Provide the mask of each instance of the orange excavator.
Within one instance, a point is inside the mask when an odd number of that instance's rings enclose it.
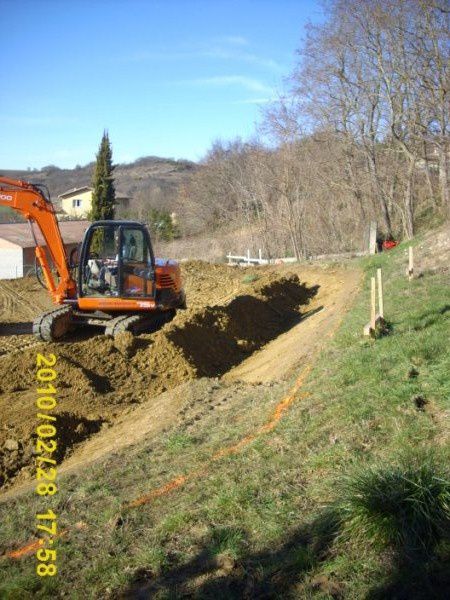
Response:
[[[126,330],[136,334],[155,330],[173,318],[177,309],[186,307],[185,294],[182,285],[179,265],[175,261],[155,259],[149,233],[144,224],[133,221],[95,221],[87,229],[80,247],[68,257],[61,234],[53,205],[45,186],[0,176],[0,206],[7,206],[18,212],[29,222],[35,245],[36,262],[43,276],[45,286],[58,306],[35,319],[33,326],[33,334],[42,341],[55,341],[60,339],[68,332],[83,326],[102,327],[106,333],[113,336]],[[38,241],[34,226],[39,228],[44,244]]]

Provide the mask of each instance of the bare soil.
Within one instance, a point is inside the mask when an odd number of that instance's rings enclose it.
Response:
[[[439,272],[450,273],[450,223],[446,223],[437,229],[428,233],[418,245],[414,252],[415,272],[419,276],[427,272]]]
[[[193,261],[182,264],[189,308],[178,313],[174,320],[158,332],[134,339],[127,333],[115,339],[99,335],[85,339],[74,338],[60,344],[39,344],[29,335],[8,336],[13,331],[21,331],[32,318],[52,305],[45,291],[30,279],[0,282],[0,316],[5,329],[0,329],[0,482],[3,489],[25,485],[33,473],[36,417],[36,353],[57,355],[58,380],[58,462],[65,470],[136,441],[145,435],[154,435],[180,419],[201,418],[202,413],[216,403],[222,387],[232,388],[233,394],[245,393],[245,386],[280,380],[288,377],[308,356],[331,330],[349,303],[359,280],[358,272],[335,267],[307,266],[284,266],[242,269]]]

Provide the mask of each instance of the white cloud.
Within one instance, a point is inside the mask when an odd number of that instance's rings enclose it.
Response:
[[[218,47],[203,51],[205,52],[202,54],[206,57],[228,60],[232,60],[238,62],[244,62],[252,64],[275,71],[283,72],[287,70],[274,60],[261,57],[257,55],[239,50],[231,50]]]
[[[252,98],[241,100],[235,101],[231,104],[239,105],[242,105],[265,104],[273,101],[275,99],[274,98],[267,98]]]
[[[245,38],[241,36],[224,36],[210,41],[198,44],[194,47],[186,48],[186,51],[150,51],[144,50],[135,52],[122,58],[122,62],[169,61],[177,61],[201,59],[207,58],[252,64],[265,69],[280,72],[285,72],[287,68],[273,59],[264,57],[247,50],[246,47],[250,46],[250,42]]]
[[[256,79],[244,76],[236,75],[230,76],[217,76],[206,78],[201,78],[177,82],[181,84],[213,86],[219,86],[223,87],[230,86],[239,86],[254,92],[267,93],[271,93],[274,91],[269,86]]]

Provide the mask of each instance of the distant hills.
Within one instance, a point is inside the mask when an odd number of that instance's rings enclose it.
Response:
[[[176,195],[181,184],[187,182],[194,171],[199,168],[196,163],[185,160],[178,160],[150,156],[140,158],[131,163],[117,164],[114,171],[116,193],[120,196],[126,196],[137,202],[148,201],[152,207],[165,207],[169,209]],[[4,176],[47,185],[52,199],[56,203],[58,195],[74,188],[91,185],[92,176],[95,162],[82,166],[78,166],[73,169],[62,169],[52,165],[47,166],[39,170],[8,170],[0,169],[0,174]],[[0,222],[15,220],[12,215],[1,211],[0,216]]]

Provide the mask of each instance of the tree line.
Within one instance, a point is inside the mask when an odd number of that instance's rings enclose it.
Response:
[[[450,216],[450,199],[448,190],[450,57],[449,30],[450,10],[446,2],[434,0],[332,0],[326,4],[324,23],[309,26],[294,69],[287,79],[285,92],[265,109],[257,133],[252,141],[215,142],[202,162],[202,167],[180,191],[177,210],[184,235],[235,227],[248,227],[249,245],[264,248],[266,255],[273,256],[281,252],[301,258],[310,254],[361,248],[370,219],[378,220],[385,238],[411,238],[420,222],[434,222]]]

